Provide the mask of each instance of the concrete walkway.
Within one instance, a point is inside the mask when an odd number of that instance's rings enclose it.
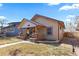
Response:
[[[35,44],[29,41],[22,41],[20,42],[12,43],[8,44],[0,45],[0,48],[9,47],[7,46],[15,45],[21,43],[28,43]]]

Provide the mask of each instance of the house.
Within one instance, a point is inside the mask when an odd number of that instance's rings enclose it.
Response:
[[[27,39],[29,38],[29,40],[32,39],[30,40],[41,41],[47,41],[45,40],[50,41],[61,41],[59,40],[63,39],[64,26],[64,22],[51,18],[44,16],[36,14],[35,17],[34,15],[30,21],[25,19],[26,18],[24,18],[18,27],[20,29],[21,28],[25,28],[24,32],[22,33],[25,33],[24,36],[25,34],[24,38]]]
[[[26,33],[30,32],[30,33],[32,32],[32,28],[36,27],[36,24],[33,23],[32,21],[27,20],[27,19],[23,18],[23,20],[21,21],[21,23],[19,24],[18,29],[19,29],[20,33],[19,33],[20,35],[19,36],[20,36],[20,38],[24,39],[26,37]],[[30,28],[30,29],[27,28]],[[31,29],[31,30],[30,29]],[[30,30],[30,31],[29,31]]]
[[[3,27],[3,31],[6,35],[7,36],[15,36],[19,35],[19,31],[17,27],[18,26],[20,22],[12,22],[7,24],[9,25],[5,27]]]

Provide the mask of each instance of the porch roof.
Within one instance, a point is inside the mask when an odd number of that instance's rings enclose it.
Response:
[[[39,25],[41,26],[45,26],[46,27],[45,25],[40,24],[40,23],[27,20],[24,18],[26,21],[25,21],[23,26],[20,28],[24,28],[35,27]]]

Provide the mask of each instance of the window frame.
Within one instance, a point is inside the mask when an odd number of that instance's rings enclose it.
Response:
[[[47,30],[47,35],[52,35],[53,33],[52,34],[53,29],[52,31],[53,28],[52,27],[48,27]]]

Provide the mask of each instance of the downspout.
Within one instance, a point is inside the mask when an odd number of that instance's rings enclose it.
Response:
[[[58,41],[59,39],[59,21],[58,23]]]

